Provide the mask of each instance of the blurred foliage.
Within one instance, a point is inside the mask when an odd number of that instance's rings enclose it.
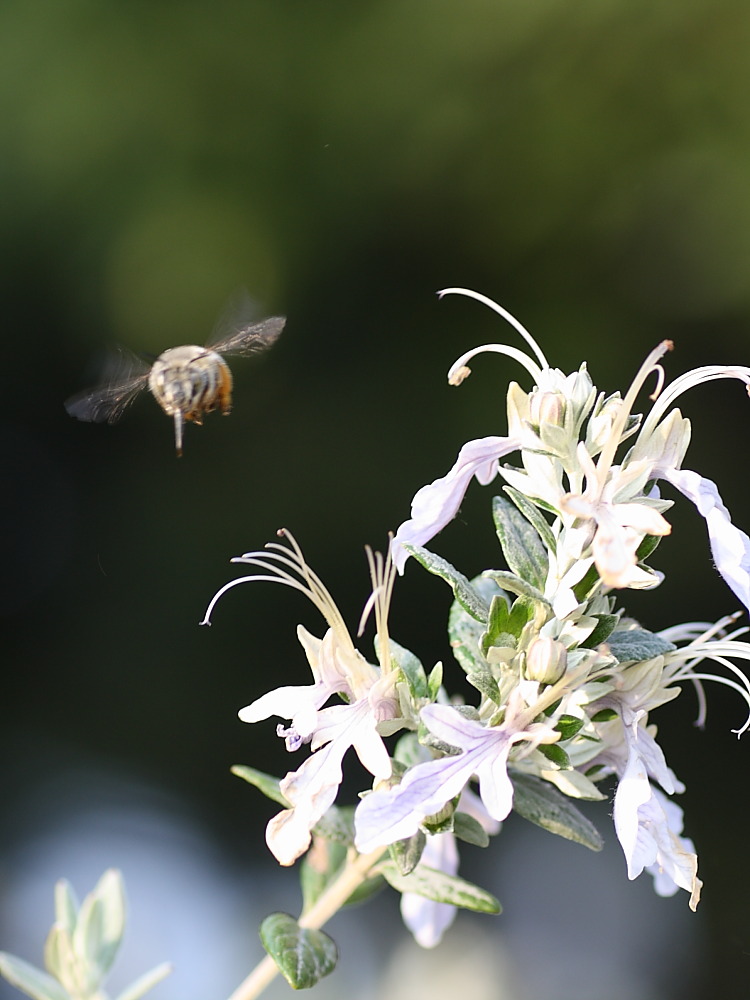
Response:
[[[196,628],[210,595],[235,572],[226,561],[290,527],[355,628],[368,587],[363,544],[380,545],[405,516],[414,489],[445,471],[466,438],[503,432],[508,363],[484,358],[461,392],[447,387],[444,373],[457,354],[478,343],[510,337],[493,315],[466,301],[436,302],[433,292],[446,285],[468,285],[498,299],[531,329],[555,364],[570,371],[585,357],[601,389],[624,388],[649,348],[666,336],[677,342],[666,368],[673,375],[695,364],[750,361],[750,60],[750,8],[737,0],[586,0],[576,6],[556,0],[385,0],[365,2],[69,0],[9,1],[0,6],[0,291],[4,320],[0,437],[5,467],[2,605],[9,635],[3,728],[6,792],[18,795],[52,753],[60,764],[79,755],[150,777],[194,796],[229,846],[257,843],[263,819],[227,767],[241,761],[280,773],[289,765],[265,728],[241,726],[234,713],[278,678],[305,678],[306,665],[293,633],[298,617],[319,635],[323,624],[291,594],[269,587],[238,588],[220,605],[212,630]],[[205,341],[226,297],[246,285],[262,313],[287,312],[288,330],[268,357],[235,364],[236,408],[230,419],[187,429],[185,458],[175,461],[170,426],[149,399],[140,399],[118,427],[78,425],[62,409],[63,398],[93,382],[115,343],[152,355],[178,343]],[[688,782],[687,819],[705,872],[715,945],[710,969],[715,989],[735,983],[749,929],[746,914],[724,945],[745,846],[717,775],[724,750],[735,768],[743,758],[728,733],[738,707],[711,691],[710,731],[698,737],[667,736],[675,769]],[[669,573],[662,591],[631,603],[652,628],[735,609],[733,599],[710,570],[702,521],[681,507],[655,561]],[[736,441],[748,418],[742,390],[704,389],[684,405],[697,424],[689,465],[716,479],[739,524],[750,524]],[[450,656],[439,614],[450,595],[411,566],[395,594],[394,633],[431,665]],[[438,546],[470,576],[486,566],[492,539],[489,491],[476,488]],[[664,731],[690,721],[665,709]]]

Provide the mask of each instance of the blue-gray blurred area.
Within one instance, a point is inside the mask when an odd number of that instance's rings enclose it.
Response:
[[[525,373],[506,358],[483,357],[460,390],[447,386],[445,372],[469,347],[515,335],[476,302],[433,294],[449,284],[472,287],[499,300],[531,329],[556,367],[572,372],[585,358],[600,389],[625,389],[646,354],[663,338],[675,340],[667,374],[710,363],[750,364],[750,10],[741,0],[584,0],[382,0],[375,2],[8,0],[0,6],[0,290],[3,326],[0,384],[3,657],[0,947],[40,963],[56,877],[69,876],[82,896],[108,865],[122,868],[130,895],[132,977],[167,958],[178,970],[153,996],[191,1000],[226,996],[261,954],[255,927],[270,909],[295,910],[294,876],[270,864],[262,832],[275,807],[228,772],[239,761],[280,775],[292,766],[270,722],[250,727],[237,721],[237,710],[274,685],[308,682],[309,672],[294,632],[298,621],[320,636],[324,625],[303,598],[284,588],[254,583],[231,590],[216,610],[212,629],[197,626],[214,591],[241,571],[228,560],[291,528],[354,630],[369,589],[363,545],[384,546],[419,486],[445,472],[465,439],[505,432],[504,387]],[[490,850],[467,857],[466,873],[495,891],[507,908],[500,918],[461,918],[445,949],[426,956],[444,988],[468,951],[454,942],[486,943],[470,976],[507,985],[507,997],[692,1000],[745,986],[748,966],[747,746],[729,732],[744,721],[743,704],[715,686],[705,733],[692,728],[697,706],[692,691],[654,716],[670,763],[689,788],[681,800],[707,888],[697,915],[688,913],[686,894],[662,901],[644,879],[628,884],[606,804],[591,813],[609,841],[604,857],[546,838],[514,817]],[[145,392],[116,426],[76,423],[62,408],[66,397],[94,383],[118,343],[151,358],[172,345],[205,342],[226,299],[246,286],[262,314],[286,313],[288,328],[269,354],[235,362],[235,412],[187,428],[184,458],[175,458],[171,424]],[[674,529],[651,561],[668,574],[659,592],[627,596],[628,606],[650,628],[720,616],[738,605],[711,566],[703,521],[683,500],[670,515]],[[716,480],[738,524],[750,527],[747,475],[748,400],[739,382],[701,388],[683,401],[695,433],[686,465]],[[427,976],[397,923],[394,898],[339,921],[345,962],[320,995],[370,999]],[[442,658],[450,687],[462,688],[442,627],[451,597],[443,584],[410,564],[396,588],[391,631],[429,665]],[[492,490],[476,486],[435,546],[470,576],[499,561],[489,513]]]

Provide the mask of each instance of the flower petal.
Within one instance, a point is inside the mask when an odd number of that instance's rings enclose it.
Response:
[[[672,484],[694,503],[707,523],[711,549],[717,569],[725,581],[745,607],[750,609],[750,537],[732,524],[729,512],[723,503],[716,486],[712,481],[690,470],[662,469],[658,475]]]
[[[416,893],[407,892],[402,894],[400,907],[404,923],[414,936],[418,944],[425,948],[433,948],[439,943],[446,929],[453,923],[456,913],[456,907],[450,904],[436,902]],[[421,859],[421,863],[450,875],[456,875],[458,870],[459,857],[454,834],[446,832],[428,837]]]
[[[467,442],[461,449],[456,462],[446,476],[418,490],[412,501],[411,518],[402,524],[392,542],[392,557],[398,571],[402,572],[409,553],[403,548],[403,543],[424,545],[452,520],[459,508],[473,475],[484,485],[492,481],[498,471],[498,459],[518,448],[520,443],[514,438],[491,436]]]

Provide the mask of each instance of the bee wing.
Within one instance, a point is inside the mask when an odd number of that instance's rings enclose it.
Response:
[[[76,419],[89,422],[116,422],[139,392],[147,386],[149,367],[136,356],[120,348],[118,359],[109,365],[110,370],[102,384],[92,389],[86,390],[71,397],[64,404],[68,413]]]
[[[242,327],[211,346],[213,350],[220,354],[247,356],[269,348],[276,340],[283,330],[286,322],[286,317],[276,316]]]
[[[253,321],[257,311],[256,305],[244,289],[233,296],[216,325],[207,345],[219,354],[230,354],[246,356],[259,352],[271,346],[282,332],[286,321],[286,317],[273,317],[258,321]]]

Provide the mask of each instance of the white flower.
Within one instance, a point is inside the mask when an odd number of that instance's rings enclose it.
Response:
[[[342,760],[348,748],[353,747],[362,763],[376,778],[385,779],[391,775],[391,762],[383,741],[378,733],[376,711],[366,697],[351,705],[331,706],[320,711],[311,747],[314,752],[296,771],[288,773],[280,782],[280,789],[292,808],[281,811],[269,822],[266,833],[266,841],[270,849],[281,865],[291,865],[310,845],[312,829],[334,802],[342,779]]]
[[[377,780],[391,776],[391,761],[378,729],[380,723],[397,715],[396,671],[391,669],[387,617],[394,576],[392,564],[367,550],[373,587],[362,621],[374,606],[381,656],[380,668],[370,665],[359,653],[328,590],[309,567],[290,533],[282,531],[279,536],[289,539],[289,547],[272,542],[265,551],[248,553],[236,560],[266,571],[230,582],[211,601],[205,619],[206,623],[220,595],[238,583],[264,581],[281,583],[301,591],[317,606],[330,626],[321,641],[299,626],[298,635],[307,655],[314,681],[312,685],[284,686],[268,692],[239,712],[241,720],[254,723],[274,715],[291,720],[291,727],[278,726],[277,733],[284,738],[288,750],[295,751],[308,742],[313,753],[296,771],[291,771],[280,781],[280,790],[290,805],[270,820],[265,836],[269,847],[281,865],[291,865],[309,847],[312,829],[335,800],[342,778],[341,761],[349,748],[353,748],[363,764]],[[341,694],[349,704],[322,707],[333,694]]]
[[[393,561],[398,570],[402,573],[408,554],[403,544],[422,545],[429,540],[455,517],[473,476],[484,486],[494,479],[499,469],[499,458],[518,449],[520,441],[509,437],[488,437],[469,442],[462,447],[456,462],[447,475],[420,489],[414,496],[411,509],[411,518],[401,525],[393,540],[391,549]]]
[[[578,459],[587,476],[587,489],[581,495],[569,494],[560,499],[559,506],[564,513],[580,520],[590,520],[596,525],[591,545],[591,552],[602,582],[609,587],[643,589],[658,585],[659,578],[637,566],[637,550],[646,535],[661,536],[671,533],[671,527],[664,517],[642,495],[641,490],[649,476],[650,469],[643,463],[623,469],[612,470],[603,488],[600,484],[598,470],[582,442],[578,448]],[[639,495],[641,500],[620,500],[619,496]]]
[[[550,368],[537,344],[521,324],[492,300],[466,289],[446,289],[479,300],[503,316],[530,345],[533,357],[506,345],[482,345],[459,358],[449,372],[449,382],[459,384],[470,372],[465,362],[484,350],[504,354],[521,363],[535,380],[535,387],[529,395],[512,383],[507,398],[509,434],[505,437],[488,437],[466,443],[449,474],[416,492],[410,519],[402,524],[394,540],[394,558],[401,573],[408,555],[403,544],[424,545],[454,517],[473,476],[487,484],[499,472],[506,481],[545,508],[557,512],[563,523],[559,538],[580,545],[580,526],[592,525],[584,549],[574,554],[577,559],[593,558],[603,584],[610,587],[646,588],[658,585],[661,576],[637,565],[637,552],[645,536],[665,536],[672,529],[661,514],[671,503],[661,500],[653,484],[660,479],[668,481],[693,502],[707,522],[712,553],[718,570],[744,605],[750,610],[750,537],[734,526],[713,482],[680,467],[690,438],[690,425],[672,405],[682,392],[694,385],[721,378],[735,378],[750,388],[750,367],[705,366],[680,376],[664,389],[664,373],[659,360],[673,345],[665,340],[647,357],[625,396],[597,397],[585,368],[569,377]],[[651,410],[643,422],[634,445],[620,466],[613,465],[616,451],[639,427],[640,418],[631,413],[638,394],[651,373],[658,377]],[[560,594],[550,592],[570,568],[574,555],[557,549],[555,575],[544,592],[558,613],[569,613],[576,608],[568,581]],[[499,458],[520,449],[523,469],[499,468]],[[580,441],[583,423],[589,416],[588,428]],[[563,489],[563,474],[569,481]]]
[[[362,854],[410,836],[417,832],[425,818],[438,812],[465,789],[472,777],[477,777],[482,802],[489,816],[496,821],[504,821],[513,806],[513,786],[507,772],[508,757],[514,744],[525,740],[533,747],[542,742],[554,742],[559,738],[551,723],[538,723],[533,721],[544,706],[555,701],[564,682],[548,688],[532,708],[528,708],[519,689],[514,690],[508,699],[505,721],[499,726],[490,726],[465,716],[451,706],[433,704],[421,709],[421,717],[432,733],[449,746],[460,748],[461,753],[424,762],[410,768],[399,785],[388,789],[379,789],[366,796],[357,808],[355,816],[355,845]]]

